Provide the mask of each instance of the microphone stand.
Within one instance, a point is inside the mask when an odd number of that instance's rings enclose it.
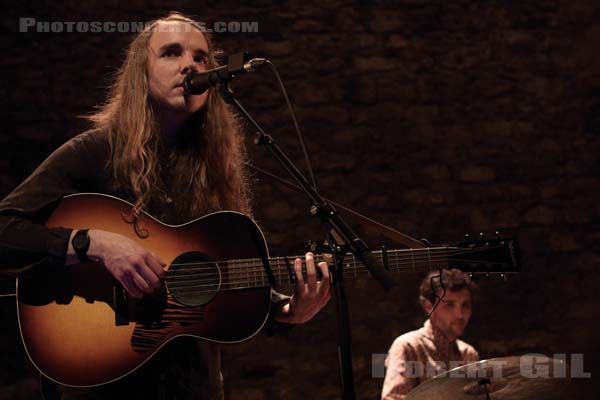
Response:
[[[396,284],[389,273],[371,252],[365,242],[357,236],[333,206],[317,192],[294,164],[283,152],[272,137],[264,131],[261,127],[235,98],[229,83],[218,86],[219,93],[225,101],[235,106],[254,127],[258,131],[254,143],[266,147],[292,176],[312,202],[310,213],[320,219],[327,232],[329,238],[335,265],[332,282],[335,294],[338,326],[338,357],[342,390],[342,399],[347,400],[352,400],[356,398],[354,388],[351,349],[351,336],[347,302],[343,279],[344,257],[347,251],[351,252],[371,273],[376,280],[387,290]]]

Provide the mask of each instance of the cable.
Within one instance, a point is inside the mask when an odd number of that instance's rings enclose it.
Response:
[[[308,153],[301,130],[300,129],[297,119],[290,101],[287,92],[278,72],[274,64],[270,60],[265,60],[271,69],[275,76],[278,82],[292,118],[295,130],[298,137],[298,140],[304,156],[305,161],[312,183],[313,189],[317,191],[316,181],[311,164]]]
[[[430,317],[437,307],[443,300],[443,297],[444,299],[446,293],[446,289],[443,283],[442,275],[443,271],[441,268],[438,272],[438,275],[435,275],[430,278],[430,284],[432,292],[433,297],[437,299],[435,302],[433,307],[430,313],[428,313],[428,317]],[[434,286],[434,280],[435,278],[439,278],[440,284],[440,288],[442,289],[442,293],[441,297],[437,295],[437,291]]]

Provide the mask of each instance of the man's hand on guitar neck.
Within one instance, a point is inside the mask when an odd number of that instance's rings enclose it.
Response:
[[[296,280],[294,291],[289,303],[284,306],[279,314],[275,315],[275,319],[280,322],[298,324],[306,322],[313,318],[327,303],[330,298],[330,278],[328,266],[327,262],[321,262],[317,265],[322,275],[322,279],[318,281],[313,253],[306,253],[306,264],[307,278],[305,282],[302,272],[302,260],[298,257],[294,262],[294,269]]]
[[[131,296],[138,299],[153,293],[162,286],[162,280],[166,274],[163,268],[167,265],[153,253],[134,241],[122,235],[106,231],[93,229],[89,231],[90,244],[87,254],[90,260],[103,262],[108,271],[119,281]],[[69,245],[66,260],[66,265],[74,264],[80,262],[71,242],[76,230],[74,230],[69,241]]]

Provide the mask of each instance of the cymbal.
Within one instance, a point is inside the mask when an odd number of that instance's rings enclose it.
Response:
[[[534,399],[539,400],[550,399],[557,395],[566,387],[570,380],[568,366],[564,360],[552,358],[539,354],[528,354],[530,355],[505,357],[484,360],[452,369],[436,376],[414,388],[407,396],[407,400],[487,400],[529,400]],[[490,394],[487,398],[486,391]]]

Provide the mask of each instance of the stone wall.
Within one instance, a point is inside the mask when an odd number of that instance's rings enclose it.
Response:
[[[6,42],[0,67],[6,82],[0,104],[3,111],[0,138],[0,195],[6,195],[58,145],[88,126],[79,116],[89,113],[105,97],[105,87],[119,64],[130,35],[119,33],[18,33],[18,17],[34,17],[40,21],[146,21],[175,8],[209,21],[259,21],[259,33],[215,33],[218,44],[228,53],[246,50],[274,60],[288,89],[309,148],[319,187],[324,195],[416,237],[439,243],[457,241],[465,234],[501,232],[518,236],[523,250],[523,273],[505,283],[496,277],[483,281],[466,339],[476,345],[483,358],[526,353],[585,353],[585,370],[593,374],[592,379],[574,381],[564,398],[583,397],[598,392],[600,368],[597,315],[600,302],[596,296],[600,250],[599,164],[600,144],[600,36],[598,3],[591,0],[518,1],[358,1],[326,0],[320,1],[203,2],[110,2],[13,4],[0,20]],[[315,320],[280,337],[258,337],[249,342],[224,348],[224,371],[229,399],[312,398],[339,398],[334,309],[333,301]],[[394,337],[423,323],[416,296],[420,276],[408,274],[400,287],[384,293],[374,281],[363,278],[347,282],[354,344],[354,376],[359,399],[377,398],[383,379],[372,377],[372,354],[386,352]],[[318,223],[307,216],[310,204],[302,196],[258,174],[254,176],[256,217],[265,231],[274,255],[301,254],[303,241],[324,238]],[[292,125],[272,77],[266,71],[242,78],[235,86],[240,98],[292,158],[304,168]],[[21,346],[11,301],[2,300],[0,398],[33,398],[35,375]],[[283,174],[281,168],[265,150],[254,147],[248,134],[248,151],[255,165]],[[374,247],[394,244],[356,224],[355,228]],[[2,283],[7,291],[14,283]]]

